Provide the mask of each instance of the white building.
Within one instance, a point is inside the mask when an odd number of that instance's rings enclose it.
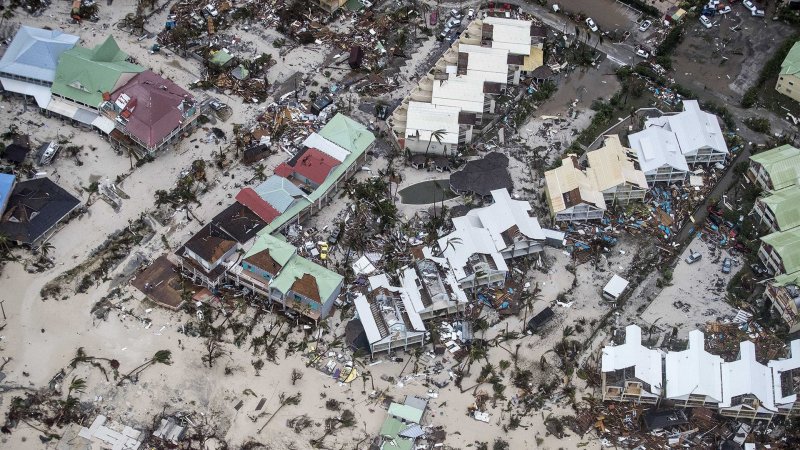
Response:
[[[447,262],[459,285],[463,289],[492,284],[503,284],[509,269],[505,260],[541,252],[547,236],[540,226],[537,218],[530,216],[531,207],[529,202],[513,200],[507,190],[499,189],[491,192],[494,203],[488,206],[471,210],[464,216],[453,219],[455,231],[437,241],[440,252],[436,258],[430,248],[425,249],[426,256],[438,262]]]
[[[660,182],[669,183],[682,182],[686,179],[689,169],[686,160],[681,151],[675,134],[660,127],[651,127],[628,136],[630,147],[636,151],[639,166],[646,176],[646,180],[649,184]]]
[[[665,398],[674,401],[677,406],[691,407],[698,406],[716,407],[718,403],[722,401],[722,388],[721,373],[722,357],[705,352],[705,345],[704,334],[698,330],[694,330],[689,333],[689,341],[688,348],[683,351],[666,353],[665,361],[666,377]]]
[[[391,286],[386,275],[378,275],[369,278],[370,286],[370,291],[367,295],[361,294],[354,301],[359,319],[363,327],[370,346],[371,355],[400,348],[405,349],[411,346],[424,344],[426,330],[421,318],[415,309],[407,292],[402,288]]]
[[[603,400],[629,401],[637,403],[657,404],[662,392],[662,355],[660,351],[646,348],[641,343],[641,329],[635,325],[628,325],[625,330],[625,343],[621,345],[604,347],[601,359]]]
[[[666,115],[655,118],[648,118],[645,122],[645,128],[658,127],[674,133],[677,139],[680,149],[688,164],[710,164],[718,162],[724,162],[729,152],[718,120],[715,115],[702,111],[697,100],[683,100],[684,111],[673,115]]]
[[[800,340],[793,340],[790,344],[790,354],[788,358],[770,361],[767,366],[772,370],[773,386],[775,401],[775,405],[779,414],[790,415],[796,416],[800,414],[800,402],[797,395],[800,390],[800,386],[797,380],[800,378]]]
[[[729,362],[723,362],[721,366],[722,393],[723,397],[719,405],[719,411],[722,416],[751,419],[771,419],[777,411],[774,401],[772,370],[756,360],[755,345],[749,341],[740,342],[739,360]]]
[[[684,181],[690,164],[710,164],[724,162],[729,152],[723,134],[716,116],[701,110],[696,100],[683,100],[684,111],[676,114],[646,119],[643,131],[629,135],[630,147],[636,151],[641,169],[645,172],[648,182],[671,182]]]
[[[452,272],[442,267],[434,261],[429,259],[422,259],[409,266],[402,269],[401,276],[401,285],[409,297],[415,310],[422,320],[427,320],[438,317],[456,314],[464,312],[469,300],[465,293],[459,286]]]
[[[405,132],[405,148],[413,153],[422,153],[434,155],[447,155],[456,153],[459,140],[459,108],[453,106],[437,105],[430,103],[411,101],[409,105],[409,114]]]

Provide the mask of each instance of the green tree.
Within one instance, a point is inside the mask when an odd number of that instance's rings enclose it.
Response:
[[[118,383],[118,387],[127,379],[132,379],[139,376],[146,368],[156,364],[172,365],[171,355],[171,351],[167,350],[159,350],[146,362],[138,366],[122,377]]]

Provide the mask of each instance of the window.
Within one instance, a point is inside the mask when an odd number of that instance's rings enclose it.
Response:
[[[297,301],[301,301],[302,299],[302,297],[298,294],[294,293],[293,296],[294,294],[294,300]]]
[[[271,276],[267,272],[263,272],[261,276],[267,280],[271,280]]]

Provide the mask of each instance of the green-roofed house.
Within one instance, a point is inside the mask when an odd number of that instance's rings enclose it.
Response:
[[[140,66],[127,61],[128,55],[119,48],[113,37],[109,36],[103,43],[91,49],[77,46],[61,54],[52,88],[53,96],[70,101],[93,110],[97,110],[104,100],[104,95],[108,96],[117,89],[129,82],[135,75],[146,70]]]
[[[231,275],[235,278],[237,283],[250,289],[264,297],[269,301],[282,305],[284,310],[291,309],[315,320],[327,317],[336,299],[341,291],[344,279],[341,275],[298,255],[294,246],[278,237],[261,233],[255,240],[252,246],[245,254],[240,265],[231,270]]]
[[[758,257],[770,273],[776,276],[785,274],[789,275],[797,273],[800,274],[800,227],[796,227],[786,231],[775,232],[765,236],[761,237],[762,244],[759,250]]]
[[[777,190],[796,185],[797,181],[800,176],[800,150],[790,145],[783,145],[770,150],[750,156],[750,166],[747,173],[748,179],[757,184],[764,190],[768,191]]]
[[[328,171],[324,181],[315,186],[305,186],[311,193],[299,200],[268,224],[262,233],[269,234],[282,231],[293,224],[299,224],[329,203],[337,194],[346,181],[354,175],[367,160],[367,153],[374,145],[375,137],[366,127],[342,114],[337,114],[317,133],[312,133],[302,144],[309,149],[314,149],[341,162]],[[316,170],[313,164],[328,164],[321,159],[308,158],[307,164],[297,161],[291,166],[294,159],[282,164],[276,170],[275,174],[304,185],[302,173]]]
[[[781,231],[785,231],[800,225],[800,192],[800,186],[795,185],[781,190],[768,192],[757,200],[754,207],[754,211],[761,225],[768,227],[771,232]]]
[[[775,89],[780,93],[785,95],[797,101],[800,101],[800,42],[796,42],[787,55],[781,65],[781,69]]]
[[[414,440],[410,438],[402,437],[398,434],[409,426],[401,421],[393,417],[389,416],[385,420],[380,430],[381,443],[380,450],[411,450],[414,446]]]

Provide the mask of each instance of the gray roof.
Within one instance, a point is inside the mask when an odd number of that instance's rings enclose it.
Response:
[[[25,26],[21,26],[7,50],[0,61],[0,73],[6,73],[49,82],[53,81],[55,77],[55,71],[61,54],[75,46],[80,37],[53,30],[47,30]]]
[[[296,198],[304,196],[304,192],[286,178],[275,175],[269,178],[261,184],[254,188],[259,197],[268,203],[282,214],[290,206]]]

